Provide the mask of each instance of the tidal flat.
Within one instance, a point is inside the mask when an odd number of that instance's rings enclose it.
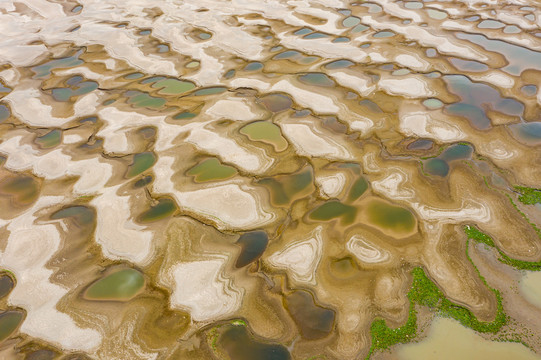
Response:
[[[533,1],[431,0],[308,1],[210,0],[199,1],[25,0],[0,3],[0,250],[0,359],[12,360],[169,360],[276,360],[541,359],[541,5]]]

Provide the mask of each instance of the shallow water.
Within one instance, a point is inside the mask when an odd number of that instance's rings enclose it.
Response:
[[[237,173],[237,170],[233,167],[221,164],[219,160],[215,158],[209,158],[196,165],[190,169],[186,174],[189,175],[194,176],[195,181],[199,182],[203,182],[217,180],[221,180],[229,178],[233,176]]]
[[[251,123],[241,128],[240,133],[247,135],[250,140],[264,142],[272,145],[275,151],[279,152],[283,151],[287,148],[288,144],[285,138],[282,136],[280,128],[276,125],[270,122],[262,121]]]
[[[0,343],[7,338],[17,329],[24,317],[24,313],[20,311],[13,310],[10,310],[0,313]]]
[[[433,323],[429,331],[428,337],[417,344],[412,344],[401,346],[398,350],[399,359],[408,360],[434,358],[445,360],[451,360],[459,358],[465,359],[502,360],[512,359],[529,360],[540,359],[541,357],[537,355],[521,344],[491,341],[483,339],[472,331],[464,328],[456,321],[444,318],[438,318]]]
[[[122,270],[116,271],[93,283],[85,292],[85,297],[91,300],[103,300],[126,301],[131,299],[140,291],[144,284],[144,277],[140,272],[134,269],[126,269]]]
[[[5,322],[0,357],[28,359],[336,359],[395,358],[422,349],[419,359],[445,348],[431,335],[415,345],[399,345],[416,338],[398,331],[384,344],[373,329],[383,319],[392,330],[405,324],[410,309],[412,270],[420,265],[451,305],[486,323],[500,310],[493,288],[501,294],[503,311],[509,313],[509,322],[486,337],[507,339],[507,333],[541,354],[539,315],[515,307],[517,295],[536,305],[535,275],[503,281],[496,274],[511,267],[538,268],[541,252],[538,230],[541,224],[536,188],[540,188],[540,34],[537,5],[459,0],[439,2],[415,1],[203,1],[69,1],[36,0],[0,4],[0,174],[0,312],[12,314]],[[454,346],[486,357],[486,340],[466,330],[443,324],[456,340]],[[418,304],[418,327],[439,328],[443,319],[430,320],[435,309]],[[480,258],[470,251],[475,240],[495,245]],[[466,242],[468,228],[487,234]],[[515,345],[490,343],[514,351]],[[512,297],[507,289],[519,289]]]
[[[0,274],[0,298],[4,297],[10,293],[14,286],[14,284],[13,280],[10,276],[6,274],[2,274],[1,276]]]

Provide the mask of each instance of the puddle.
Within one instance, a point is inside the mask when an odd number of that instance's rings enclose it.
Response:
[[[89,286],[85,292],[84,297],[90,300],[97,301],[128,301],[135,297],[142,289],[145,283],[145,280],[142,274],[138,271],[134,269],[124,269],[112,273],[98,280]]]
[[[227,165],[223,165],[218,159],[214,158],[209,158],[191,168],[186,174],[194,177],[195,182],[203,182],[220,180],[224,180],[229,178],[237,174],[237,170],[232,167]]]
[[[17,329],[23,320],[24,316],[24,312],[17,310],[8,310],[0,313],[0,342],[1,342],[10,337]]]
[[[457,38],[467,40],[484,48],[484,49],[502,54],[507,60],[510,63],[501,69],[512,75],[518,76],[525,70],[530,68],[534,69],[541,70],[541,52],[531,50],[523,47],[499,40],[492,40],[483,35],[478,34],[460,33],[456,33]]]
[[[265,121],[257,121],[249,124],[241,128],[240,132],[248,137],[251,141],[260,141],[272,145],[275,151],[278,152],[284,151],[288,146],[286,139],[282,135],[280,128],[276,125],[271,122]]]
[[[267,234],[262,231],[253,231],[242,234],[237,241],[236,244],[241,247],[241,251],[236,261],[235,266],[239,268],[243,267],[257,260],[262,255],[266,248],[269,240]]]

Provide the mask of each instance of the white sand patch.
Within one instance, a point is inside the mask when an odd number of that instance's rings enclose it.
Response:
[[[430,68],[430,63],[416,55],[404,54],[400,54],[395,57],[395,62],[396,62],[405,67],[416,70],[423,71],[428,71]]]
[[[368,118],[353,112],[348,112],[348,116],[345,117],[345,120],[349,123],[349,127],[351,131],[360,131],[363,136],[367,136],[373,129],[375,124],[372,120]],[[341,120],[344,119],[341,113]]]
[[[357,62],[362,62],[367,59],[367,55],[364,50],[347,43],[334,43],[329,39],[319,39],[316,41],[293,35],[279,35],[282,46],[300,51],[304,53],[321,57],[328,60],[345,58]],[[312,23],[308,27],[314,27]]]
[[[415,191],[412,189],[404,185],[408,177],[405,172],[397,168],[393,168],[391,173],[382,179],[378,180],[374,180],[371,182],[371,186],[375,192],[379,193],[387,197],[392,198],[398,200],[412,200],[415,196]]]
[[[442,209],[416,203],[411,203],[410,206],[412,206],[420,217],[425,220],[432,221],[436,221],[440,224],[448,223],[455,224],[462,221],[479,222],[486,223],[490,221],[491,217],[491,211],[487,205],[474,200],[469,199],[463,200],[461,206],[455,209]]]
[[[243,87],[248,88],[254,88],[263,91],[269,90],[271,86],[272,85],[268,83],[260,80],[249,78],[243,78],[239,77],[234,79],[229,82],[230,86],[234,88],[239,88]]]
[[[332,175],[326,176],[319,176],[315,178],[316,182],[320,188],[320,193],[322,197],[329,198],[337,197],[343,190],[346,183],[346,176],[342,173],[337,173]]]
[[[503,72],[499,71],[493,71],[483,75],[473,75],[472,78],[476,81],[486,82],[494,85],[498,87],[510,89],[514,87],[515,83],[514,79],[510,76]]]
[[[22,136],[15,136],[0,143],[0,152],[8,156],[5,164],[5,168],[15,171],[31,170],[35,175],[49,179],[56,179],[65,176],[78,176],[80,177],[74,186],[74,195],[90,195],[102,190],[105,185],[112,175],[112,166],[106,163],[100,162],[98,158],[87,159],[79,161],[73,161],[70,156],[65,154],[59,149],[51,151],[39,157],[39,151],[33,149],[31,145],[27,144],[21,144]]]
[[[499,139],[498,140],[494,140],[487,143],[478,144],[479,149],[481,154],[494,159],[501,160],[507,160],[517,156],[519,151],[516,151]]]
[[[35,158],[35,156],[38,152],[37,150],[33,149],[31,145],[21,143],[21,140],[23,140],[23,136],[19,135],[5,140],[0,144],[0,153],[8,155],[4,166],[8,169],[15,171],[22,171],[31,168]]]
[[[63,137],[62,142],[65,144],[75,144],[83,141],[85,138],[78,134],[66,134],[68,135],[63,135]]]
[[[152,242],[153,232],[144,229],[145,227],[138,225],[129,218],[131,214],[129,196],[118,196],[117,193],[119,186],[104,188],[103,194],[93,199],[90,204],[96,208],[97,216],[97,224],[95,234],[96,242],[101,246],[104,256],[115,260],[124,259],[139,264],[145,264],[152,254]]]
[[[495,18],[505,23],[517,25],[519,28],[527,30],[532,30],[537,28],[536,24],[531,22],[524,18],[522,14],[513,12],[510,8],[507,12],[505,8],[497,12]]]
[[[397,78],[387,78],[381,79],[378,83],[378,87],[384,90],[391,95],[396,95],[403,96],[411,98],[422,98],[431,97],[436,95],[436,93],[430,89],[428,83],[420,78],[408,76]]]
[[[66,174],[69,167],[71,161],[71,157],[67,155],[63,154],[61,149],[57,149],[52,151],[51,151],[36,159],[34,169],[35,174],[46,179],[55,179],[60,177]]]
[[[365,97],[369,95],[377,89],[375,85],[370,78],[364,76],[358,75],[351,75],[345,72],[341,71],[336,71],[331,73],[331,77],[339,84],[345,87],[347,87],[353,90],[362,96]]]
[[[488,222],[490,219],[490,209],[484,204],[471,199],[464,200],[459,208],[455,209],[446,209],[436,208],[411,201],[416,196],[414,190],[403,185],[406,182],[407,176],[402,170],[396,169],[396,171],[380,180],[375,180],[371,182],[371,186],[374,191],[393,199],[402,200],[410,200],[409,205],[416,211],[419,216],[425,220],[432,221],[437,221],[440,223],[455,223],[467,220],[471,221]]]
[[[274,219],[274,215],[263,210],[259,204],[259,199],[249,191],[254,189],[246,186],[246,191],[241,188],[238,184],[225,184],[203,189],[185,192],[175,192],[174,194],[181,207],[195,212],[216,222],[219,228],[236,229],[252,229],[269,224]]]
[[[418,11],[412,10],[402,7],[398,4],[389,0],[374,0],[374,2],[379,4],[383,8],[384,12],[395,17],[405,19],[410,19],[414,22],[419,23],[424,22],[423,18]]]
[[[2,99],[9,103],[13,114],[23,122],[32,126],[45,127],[59,127],[75,119],[93,112],[99,104],[99,95],[100,91],[95,91],[82,96],[78,98],[74,105],[74,115],[66,118],[52,116],[52,106],[44,104],[40,101],[41,93],[39,89],[35,88],[28,88],[26,89],[15,89]]]
[[[250,106],[242,99],[236,99],[232,99],[224,100],[219,100],[213,105],[207,109],[205,113],[212,116],[217,119],[222,119],[222,118],[234,120],[239,120],[243,121],[254,120],[258,118],[257,114],[253,112]]]
[[[458,126],[449,123],[442,120],[436,120],[428,112],[405,112],[401,111],[399,115],[400,124],[399,127],[400,132],[407,136],[425,137],[445,142],[458,141],[464,139],[466,136]]]
[[[390,59],[389,59],[382,54],[378,52],[371,52],[367,54],[370,56],[370,62],[373,63],[385,63],[390,61]]]
[[[351,160],[352,156],[346,148],[329,137],[322,134],[316,134],[314,129],[310,126],[306,124],[296,123],[282,123],[280,125],[285,136],[289,141],[295,147],[298,154],[309,157],[313,156],[334,159]]]
[[[20,331],[30,336],[56,344],[67,350],[75,350],[92,351],[100,345],[102,338],[99,332],[91,329],[85,329],[78,327],[70,316],[57,310],[56,305],[70,290],[49,281],[53,271],[45,266],[60,247],[60,236],[56,227],[52,224],[36,225],[34,215],[37,211],[63,201],[63,197],[42,196],[31,208],[11,221],[8,226],[10,233],[4,253],[0,251],[0,266],[13,272],[17,280],[17,284],[9,296],[8,301],[10,305],[23,307],[27,312],[27,316],[21,326]]]
[[[302,89],[293,85],[288,80],[281,80],[272,86],[272,91],[281,91],[290,94],[299,105],[313,110],[318,113],[335,113],[339,111],[339,107],[335,104],[331,98],[314,92]]]
[[[3,41],[0,45],[0,63],[10,63],[24,67],[32,65],[40,55],[47,51],[47,47],[43,44],[29,45],[16,44],[14,40],[10,41]],[[0,28],[5,35],[4,29],[8,26],[2,26]],[[2,21],[7,19],[3,16]],[[18,25],[16,22],[11,25]]]
[[[20,75],[19,71],[14,68],[11,68],[6,70],[0,71],[0,79],[2,79],[5,85],[10,86],[15,86],[19,83]]]
[[[378,167],[377,162],[375,159],[375,155],[372,153],[367,153],[362,157],[362,161],[363,171],[364,171],[368,173],[378,173],[382,170]]]
[[[71,162],[68,170],[70,174],[81,176],[74,186],[73,192],[74,196],[95,194],[102,190],[112,175],[113,169],[112,165],[100,161],[99,158],[94,158],[83,161],[77,161]]]
[[[105,107],[98,112],[98,116],[103,120],[107,122],[107,126],[102,127],[96,135],[104,139],[103,146],[104,150],[108,152],[120,154],[126,154],[131,153],[133,147],[127,137],[127,133],[142,126],[151,125],[158,127],[158,135],[159,141],[155,142],[158,149],[165,149],[172,146],[171,144],[174,137],[180,133],[182,128],[178,126],[168,124],[164,122],[166,115],[154,116],[149,116],[133,112],[129,112],[121,111],[114,107]]]
[[[142,52],[135,36],[129,36],[129,33],[124,29],[112,27],[108,24],[93,22],[84,22],[76,33],[76,35],[70,36],[80,45],[103,44],[111,57],[123,60],[135,68],[151,74],[157,74],[178,77],[181,76],[175,68],[175,63],[154,54],[146,54]]]
[[[369,15],[361,16],[361,22],[371,27],[376,30],[381,30],[388,29],[402,35],[412,41],[418,41],[421,46],[428,47],[433,47],[443,54],[458,56],[464,58],[471,59],[483,62],[488,60],[488,57],[483,53],[475,50],[468,46],[462,45],[462,43],[451,38],[443,34],[441,35],[435,35],[433,29],[427,29],[417,26],[403,25],[386,21],[381,22],[376,18]]]
[[[246,171],[254,173],[262,173],[274,163],[274,159],[267,156],[263,150],[250,149],[250,151],[239,145],[236,141],[221,136],[213,131],[201,127],[193,129],[185,140],[193,144],[200,149],[219,156],[225,162],[230,163]]]
[[[61,76],[76,75],[81,75],[87,79],[94,80],[97,82],[102,82],[113,79],[117,76],[113,75],[107,76],[106,74],[94,72],[85,66],[79,66],[74,68],[64,69],[55,71],[55,75]],[[113,61],[113,59],[107,59]]]
[[[177,125],[165,123],[166,115],[150,116],[132,112],[121,111],[114,107],[106,107],[101,109],[98,113],[101,119],[107,122],[107,126],[103,127],[96,135],[104,138],[104,149],[109,152],[122,153],[129,154],[130,146],[127,137],[127,132],[142,126],[155,126],[158,128],[157,139],[155,147],[156,151],[162,151],[172,147],[172,143],[175,138],[189,128]],[[200,124],[195,124],[195,126],[200,126]]]
[[[322,227],[318,226],[315,230],[311,232],[307,240],[299,241],[292,243],[284,249],[271,255],[267,260],[269,264],[279,269],[283,269],[297,282],[316,285],[316,280],[315,273],[321,258],[323,245],[321,236]]]
[[[20,0],[19,2],[23,3],[31,9],[37,12],[37,13],[45,18],[54,18],[65,17],[65,14],[61,5],[57,3],[51,3],[47,1]]]
[[[243,295],[243,291],[235,288],[231,280],[226,277],[224,268],[226,261],[226,257],[209,260],[188,262],[175,265],[170,271],[174,278],[175,284],[170,300],[173,307],[185,309],[189,311],[194,321],[213,321],[232,316],[240,307]]]
[[[256,189],[248,185],[233,183],[220,184],[208,188],[185,192],[178,191],[171,180],[173,173],[172,169],[174,157],[161,156],[154,166],[154,171],[160,174],[153,184],[153,190],[158,193],[168,193],[173,195],[180,207],[196,213],[216,223],[220,229],[251,229],[270,224],[275,219],[275,215],[269,210],[262,208],[262,202],[256,194]]]
[[[389,252],[383,249],[379,248],[359,235],[353,235],[349,240],[346,245],[347,250],[351,252],[354,255],[361,261],[369,264],[385,262],[390,260],[391,256]]]

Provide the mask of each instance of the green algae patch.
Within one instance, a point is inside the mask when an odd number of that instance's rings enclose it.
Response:
[[[85,206],[78,205],[66,207],[53,213],[50,218],[54,220],[66,218],[71,218],[75,220],[79,225],[83,226],[87,226],[93,224],[96,216],[95,211],[91,208]]]
[[[332,87],[336,85],[337,84],[326,75],[327,74],[321,73],[309,73],[302,75],[298,76],[299,81],[307,85],[319,86],[326,87]]]
[[[355,182],[352,186],[349,192],[348,197],[348,202],[352,202],[356,200],[364,194],[368,188],[368,181],[363,177],[362,177],[355,181]]]
[[[52,148],[60,144],[62,139],[62,131],[58,129],[55,129],[42,136],[36,138],[34,141],[39,147],[43,149],[47,149]]]
[[[306,196],[314,191],[313,178],[313,173],[311,168],[307,168],[297,173],[286,175],[282,175],[261,179],[258,183],[268,188],[270,192],[272,202],[276,205],[281,206],[286,205],[295,200]]]
[[[166,100],[162,98],[158,97],[154,97],[146,93],[133,90],[124,92],[128,99],[127,103],[135,106],[136,107],[143,107],[156,110],[162,108],[166,104]]]
[[[160,199],[157,204],[153,206],[148,210],[143,213],[139,216],[138,221],[142,223],[147,223],[157,221],[167,217],[173,214],[178,208],[176,204],[173,200],[169,199]]]
[[[184,120],[191,119],[197,116],[199,114],[197,113],[196,113],[188,111],[184,111],[184,112],[179,113],[174,116],[173,117],[174,120]]]
[[[228,90],[226,89],[228,88],[224,87],[216,86],[218,87],[213,87],[203,88],[194,92],[193,96],[202,96],[219,94],[224,92]]]
[[[106,276],[92,284],[84,293],[84,297],[90,300],[113,301],[127,301],[136,296],[143,287],[145,283],[142,273],[134,269],[124,269]]]
[[[519,186],[514,186],[515,190],[516,190],[522,194],[518,197],[518,200],[524,204],[529,205],[538,204],[536,203],[541,203],[541,190],[539,189],[525,187]]]
[[[223,165],[217,158],[209,158],[189,169],[186,174],[190,176],[194,176],[194,180],[197,182],[203,182],[227,179],[237,174],[237,170],[233,167],[227,165]]]
[[[157,159],[153,152],[144,152],[143,153],[135,154],[133,158],[133,162],[128,168],[126,175],[127,178],[130,178],[140,174],[152,167],[155,163]]]
[[[24,312],[19,310],[8,310],[0,314],[0,343],[6,339],[14,333],[17,329],[21,323],[24,318]]]
[[[313,220],[324,221],[328,221],[337,218],[341,218],[341,223],[345,225],[353,223],[355,219],[357,212],[357,208],[349,205],[343,204],[341,202],[334,200],[325,203],[321,205],[309,214],[309,218]]]
[[[5,273],[0,273],[0,299],[4,298],[6,296],[11,292],[15,285],[15,283],[12,277],[13,276],[10,276],[8,272],[3,272]]]
[[[497,290],[490,288],[495,293],[497,300],[497,312],[495,320],[491,322],[483,322],[478,320],[469,310],[462,306],[455,304],[446,298],[444,294],[426,274],[422,268],[418,267],[413,269],[411,273],[413,278],[412,286],[407,296],[410,302],[409,315],[406,324],[395,329],[389,328],[383,319],[376,319],[372,324],[370,329],[372,340],[372,345],[366,360],[376,351],[389,349],[392,345],[409,342],[415,338],[417,334],[417,313],[416,306],[426,306],[434,310],[442,316],[452,318],[458,321],[463,325],[476,331],[484,333],[495,333],[499,331],[503,325],[507,323],[507,317],[503,310],[502,299],[500,294]],[[486,281],[481,276],[481,278],[486,286]],[[468,259],[471,261],[468,254]]]
[[[286,139],[282,135],[281,131],[279,127],[273,123],[268,121],[257,121],[249,124],[245,126],[240,129],[240,133],[247,136],[250,140],[255,141],[260,141],[272,145],[275,151],[278,152],[284,151],[288,146]]]
[[[157,82],[152,85],[152,88],[159,88],[158,94],[169,95],[178,95],[189,91],[195,88],[195,84],[189,81],[183,81],[175,79],[166,79]]]
[[[379,228],[384,232],[388,231],[399,234],[408,233],[412,232],[415,228],[417,222],[415,216],[408,209],[390,204],[380,200],[372,200],[367,205],[365,210],[368,222]]]

